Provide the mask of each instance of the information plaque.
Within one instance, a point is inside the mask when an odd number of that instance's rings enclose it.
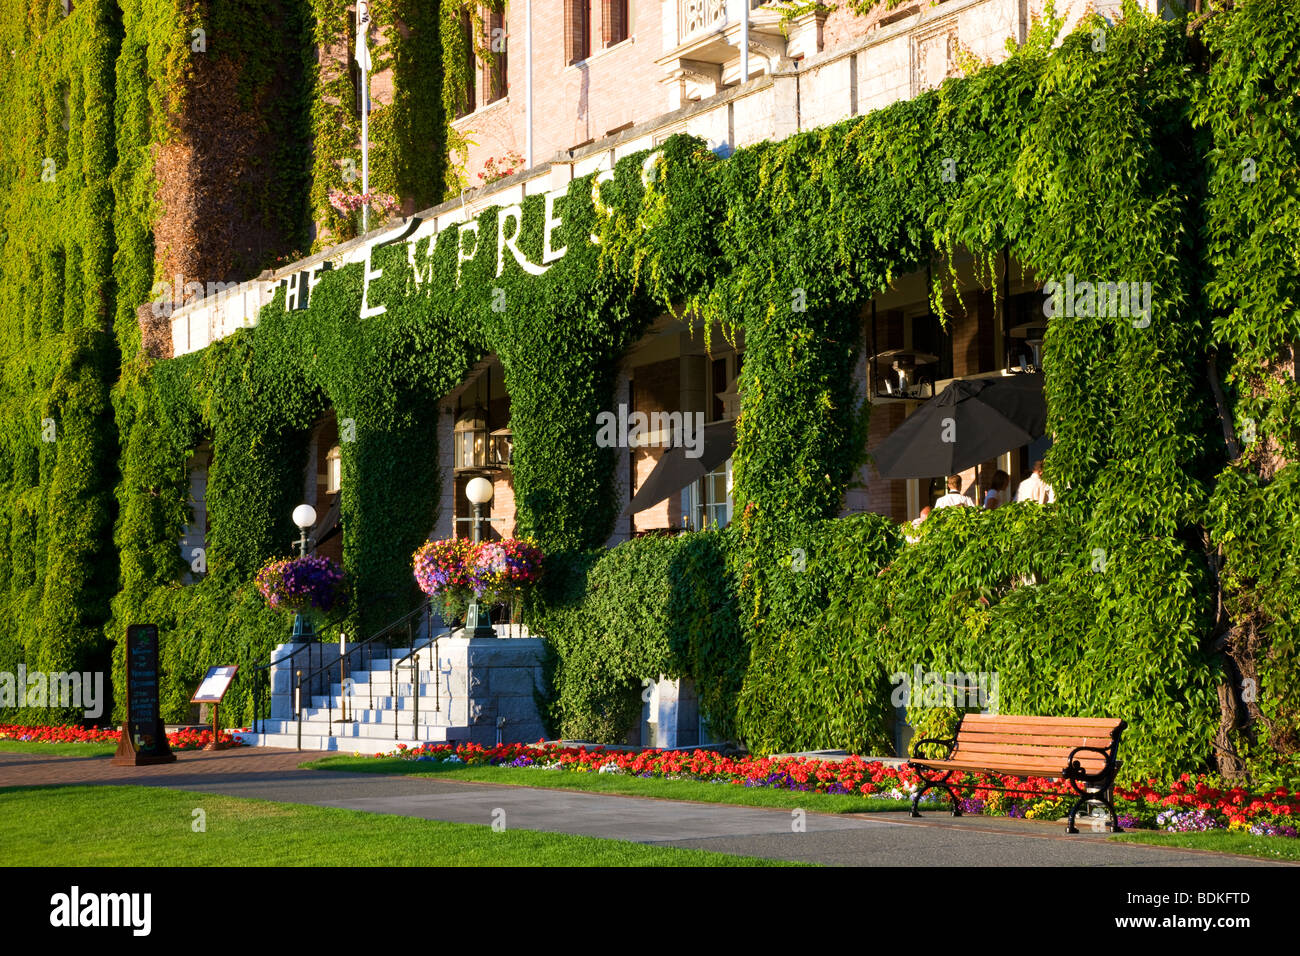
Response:
[[[191,700],[192,703],[212,703],[212,740],[202,749],[207,750],[227,750],[231,745],[220,740],[220,727],[218,717],[218,708],[238,669],[237,665],[211,667]]]

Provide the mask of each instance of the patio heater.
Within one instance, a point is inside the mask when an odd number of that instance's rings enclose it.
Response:
[[[474,543],[479,543],[481,535],[482,506],[491,500],[493,496],[492,482],[481,476],[469,481],[466,488],[466,497],[474,506],[473,537]],[[487,608],[480,605],[477,594],[475,593],[467,609],[465,627],[465,636],[472,638],[494,638],[496,634],[490,622]]]

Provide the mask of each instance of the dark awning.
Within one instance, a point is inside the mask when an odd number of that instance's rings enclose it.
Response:
[[[320,545],[341,531],[341,494],[334,494],[332,503],[325,514],[308,535],[309,551],[313,551]]]
[[[686,448],[680,446],[666,449],[654,469],[639,489],[623,514],[639,512],[655,505],[723,465],[734,454],[735,442],[735,421],[723,421],[706,425],[703,430],[703,448],[699,457],[688,457]]]

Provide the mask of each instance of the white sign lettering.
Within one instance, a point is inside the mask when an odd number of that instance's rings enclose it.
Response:
[[[554,230],[562,225],[562,220],[554,215],[556,201],[564,197],[567,190],[558,190],[545,193],[544,215],[543,263],[549,263],[560,260],[567,251],[567,246],[563,246],[558,249],[552,249],[552,238]]]
[[[549,265],[536,265],[528,261],[517,245],[521,229],[522,219],[522,209],[518,203],[498,210],[498,244],[496,277],[501,276],[505,266],[504,253],[508,248],[520,266],[531,275],[540,275],[549,269]],[[513,231],[507,237],[506,230],[506,221],[513,221],[514,225]]]
[[[556,231],[563,226],[563,218],[557,214],[557,203],[567,197],[567,187],[544,193],[542,259],[540,264],[530,261],[518,245],[522,230],[523,210],[521,203],[515,203],[498,210],[496,276],[500,278],[505,268],[507,249],[522,269],[530,275],[540,276],[567,253],[568,246],[555,247]],[[407,257],[414,285],[419,287],[433,279],[435,241],[437,230],[435,217],[420,225],[411,236],[407,246]],[[374,248],[394,242],[396,233],[391,232],[367,244],[365,250],[362,299],[360,317],[367,318],[385,314],[386,305],[370,303],[370,284],[384,274],[373,266]],[[476,219],[459,224],[456,237],[456,287],[462,284],[464,263],[473,261],[479,251],[481,223]],[[662,177],[662,153],[656,151],[647,155],[641,166],[640,175],[645,188],[652,188]],[[607,169],[597,173],[592,182],[592,203],[598,215],[606,218],[612,211],[602,198],[601,185],[613,179],[615,171]],[[320,280],[319,270],[330,266],[325,264],[304,275],[296,289],[291,287],[295,306],[304,307],[311,291]],[[600,244],[600,236],[594,232],[589,235],[591,243]],[[419,250],[420,243],[427,238],[424,251]]]

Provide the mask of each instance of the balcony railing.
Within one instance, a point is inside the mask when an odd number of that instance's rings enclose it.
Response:
[[[683,39],[691,35],[718,27],[727,21],[727,0],[682,0],[679,4],[679,36]]]

